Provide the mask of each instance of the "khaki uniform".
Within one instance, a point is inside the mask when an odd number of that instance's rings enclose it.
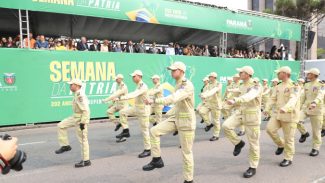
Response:
[[[262,90],[259,85],[255,85],[252,78],[246,82],[242,83],[239,88],[240,92],[239,96],[234,98],[235,103],[238,107],[238,110],[227,119],[223,124],[223,128],[225,132],[225,136],[230,140],[233,145],[239,144],[241,140],[235,132],[235,128],[241,125],[244,125],[247,137],[250,145],[249,154],[249,163],[251,168],[257,168],[259,163],[260,155],[260,148],[259,144],[260,132],[261,110],[261,104]]]
[[[202,106],[199,111],[199,112],[207,126],[211,124],[210,119],[210,114],[211,112],[211,117],[214,125],[213,128],[213,136],[218,137],[219,137],[220,129],[220,115],[222,107],[221,96],[222,88],[222,84],[216,81],[214,83],[210,83],[208,89],[208,90],[201,94],[202,95],[200,96],[206,100],[206,105]]]
[[[272,86],[274,87],[271,87],[269,95],[270,96],[267,102],[266,103],[265,108],[267,104],[270,99],[270,98],[274,92],[275,94],[276,92],[276,86]],[[269,109],[273,112],[269,112],[269,116],[271,117],[275,110],[275,108],[273,105],[271,109]]]
[[[234,105],[229,105],[227,104],[227,100],[230,100],[234,98],[239,96],[240,92],[239,88],[240,86],[240,82],[238,81],[237,83],[233,83],[233,84],[232,88],[228,90],[230,93],[227,97],[227,99],[225,98],[222,111],[223,116],[225,119],[226,120],[231,114],[232,116],[232,111],[238,109],[238,106]],[[245,128],[244,125],[240,125],[239,127],[239,131],[244,132],[245,132]]]
[[[71,116],[58,123],[58,138],[60,146],[68,146],[69,144],[68,136],[67,132],[68,128],[75,127],[76,129],[77,138],[78,138],[81,148],[81,154],[84,161],[90,160],[89,159],[89,154],[88,133],[88,126],[90,118],[90,112],[88,99],[86,95],[81,92],[79,91],[75,92],[74,97],[72,103],[72,107],[74,114]],[[85,128],[82,132],[79,126],[80,123],[85,124]]]
[[[127,107],[128,105],[127,101],[116,101],[110,106],[109,107],[107,111],[107,114],[110,120],[116,123],[116,120],[115,113],[118,112],[123,109]],[[116,91],[111,95],[107,98],[102,101],[107,102],[108,102],[116,98],[120,98],[120,97],[125,95],[128,93],[128,89],[126,85],[122,82],[118,85],[118,86]]]
[[[178,130],[180,140],[180,144],[182,149],[183,165],[183,175],[185,180],[189,181],[193,180],[194,163],[193,156],[192,148],[194,140],[195,134],[196,122],[196,118],[194,108],[194,88],[192,83],[184,78],[177,81],[175,89],[176,92],[169,96],[161,99],[156,99],[155,103],[165,104],[163,105],[175,104],[173,108],[168,112],[169,116],[168,118],[157,125],[151,128],[151,141],[152,147],[151,151],[153,157],[161,157],[160,144],[160,136],[170,133],[172,133],[177,130]]]
[[[262,108],[264,111],[267,102],[268,102],[270,95],[270,91],[271,91],[269,87],[267,86],[269,85],[263,85],[263,89],[262,100]]]
[[[146,84],[141,81],[137,84],[137,86],[136,90],[126,95],[121,97],[120,100],[124,100],[135,99],[135,103],[134,106],[128,108],[124,108],[124,109],[120,111],[120,122],[122,126],[123,129],[127,129],[129,128],[127,118],[129,116],[136,116],[139,120],[142,133],[143,137],[144,147],[145,150],[150,150],[151,148],[150,141],[149,122],[150,110],[150,106],[145,104],[144,101],[149,99],[148,92],[148,88]]]
[[[268,122],[266,131],[270,136],[276,145],[281,148],[284,148],[284,159],[292,161],[295,150],[295,146],[294,137],[299,117],[300,100],[299,95],[299,88],[296,87],[291,80],[289,80],[281,83],[275,87],[276,92],[272,92],[272,96],[267,104],[265,111],[270,114],[273,105],[275,109],[273,113],[269,122]],[[282,127],[284,136],[284,140],[279,136],[278,131]],[[280,113],[280,109],[286,112],[284,113]]]
[[[202,106],[206,105],[206,100],[204,99],[201,100],[203,101],[199,104],[198,105],[196,111],[197,109],[197,113],[199,111]],[[209,84],[208,84],[204,86],[201,91],[201,94],[207,91],[209,86]],[[201,117],[201,118],[203,117],[199,114]]]
[[[307,132],[305,128],[302,123],[305,119],[309,117],[310,118],[313,134],[313,149],[319,150],[322,143],[321,136],[321,132],[323,120],[323,109],[324,93],[325,89],[323,85],[318,81],[320,80],[316,80],[312,82],[310,82],[305,84],[304,88],[304,92],[302,96],[303,104],[301,108],[299,124],[300,131],[303,135]],[[314,102],[318,105],[313,109],[308,108],[312,102]]]
[[[150,122],[154,123],[156,122],[157,124],[162,121],[162,111],[164,106],[160,104],[152,104],[151,107],[151,114],[154,113],[155,115],[151,117],[150,118]],[[149,92],[149,96],[153,99],[162,98],[163,96],[163,89],[159,82],[157,83],[154,88],[152,88]]]
[[[302,110],[304,99],[303,100],[305,90],[304,89],[304,85],[298,85],[297,88],[299,89],[300,103],[300,110]],[[302,134],[306,134],[307,132],[303,124],[304,122],[303,120],[302,122],[300,121],[297,125],[297,127],[298,131]]]
[[[221,110],[221,112],[224,118],[227,119],[231,114],[231,110],[232,112],[233,107],[232,105],[228,105],[227,102],[227,100],[229,100],[233,98],[233,95],[231,91],[235,88],[235,83],[231,83],[231,84],[226,86],[226,90],[224,94],[223,101],[223,105],[221,106],[223,106]]]
[[[324,94],[323,108],[323,119],[322,130],[325,130],[325,96]]]

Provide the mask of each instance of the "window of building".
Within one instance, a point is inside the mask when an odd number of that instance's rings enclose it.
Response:
[[[255,11],[259,11],[259,0],[252,0],[252,10]]]
[[[265,9],[269,9],[273,11],[274,9],[274,0],[265,0]]]

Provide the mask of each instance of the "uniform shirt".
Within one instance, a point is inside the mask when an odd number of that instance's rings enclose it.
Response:
[[[135,106],[137,107],[141,107],[141,108],[146,106],[144,102],[145,101],[149,99],[148,92],[148,88],[146,84],[142,81],[141,81],[137,84],[137,88],[132,92],[120,97],[120,100],[124,100],[135,99]]]
[[[229,100],[231,97],[231,91],[234,87],[235,86],[234,83],[230,83],[232,84],[228,84],[226,87],[226,90],[224,94],[223,100]]]
[[[222,88],[222,84],[216,81],[214,82],[209,84],[208,90],[200,95],[202,96],[201,97],[206,99],[207,103],[208,106],[212,108],[220,109],[222,108],[221,93]]]
[[[72,108],[74,113],[74,117],[78,119],[78,123],[82,123],[84,124],[89,123],[90,115],[89,102],[87,97],[84,93],[79,90],[74,93],[74,97],[72,103]]]
[[[177,127],[178,130],[195,130],[196,126],[196,118],[194,108],[194,88],[192,82],[191,82],[185,78],[182,78],[176,81],[175,92],[172,94],[164,98],[157,99],[156,98],[155,103],[167,105],[172,104],[175,106],[171,109],[172,111],[170,114],[174,115],[175,119],[175,123]]]
[[[262,96],[264,97],[268,97],[269,93],[270,93],[270,89],[269,89],[268,85],[264,85],[263,88],[263,92]]]
[[[298,122],[299,120],[300,101],[299,92],[299,88],[293,84],[294,83],[290,80],[281,83],[275,87],[275,92],[272,92],[272,95],[266,106],[266,107],[265,111],[269,113],[273,106],[274,106],[275,110],[275,114],[274,114],[278,120],[285,122]],[[280,113],[280,110],[282,110],[286,113]]]
[[[201,94],[207,91],[208,91],[209,87],[209,84],[206,84],[206,86],[205,84],[201,90]],[[202,103],[205,104],[206,104],[206,99],[203,99],[202,97]]]
[[[240,86],[239,88],[239,92],[240,92],[238,97],[234,97],[233,99],[235,103],[236,110],[236,114],[240,115],[242,120],[244,124],[249,125],[259,125],[261,121],[260,118],[261,101],[262,93],[262,89],[260,85],[253,82],[253,79],[249,79],[248,81],[244,81]]]
[[[153,88],[149,91],[149,95],[153,97],[154,99],[158,98],[162,98],[163,96],[163,89],[160,83],[158,83],[153,87],[155,88]]]
[[[302,105],[302,109],[309,115],[322,115],[323,100],[325,88],[323,85],[319,80],[314,80],[316,81],[306,83],[304,87],[304,92],[302,96],[301,95]],[[312,102],[316,103],[316,108],[310,110],[309,107]]]
[[[239,82],[235,83],[233,83],[233,85],[232,89],[228,89],[228,92],[230,92],[229,96],[227,97],[229,97],[228,100],[231,99],[235,98],[233,97],[238,97],[240,95],[240,91],[239,88],[241,85],[241,83]]]
[[[122,96],[126,95],[128,93],[128,89],[124,82],[120,82],[122,83],[118,84],[117,90],[111,95],[105,99],[104,98],[104,102],[107,102],[112,100],[116,98],[120,98]],[[115,104],[118,107],[123,107],[127,104],[126,101],[116,101]]]
[[[260,85],[256,85],[253,81],[253,79],[249,79],[249,80],[242,83],[239,88],[239,96],[234,98],[233,100],[234,100],[236,105],[240,105],[238,109],[243,114],[259,111],[261,107],[261,98],[262,90]]]

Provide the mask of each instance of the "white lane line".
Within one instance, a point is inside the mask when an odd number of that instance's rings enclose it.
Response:
[[[46,141],[39,141],[37,142],[33,142],[27,143],[19,144],[19,146],[29,145],[38,144],[46,143]]]
[[[314,183],[320,183],[325,182],[325,177],[322,177],[318,179],[314,181],[312,182]]]

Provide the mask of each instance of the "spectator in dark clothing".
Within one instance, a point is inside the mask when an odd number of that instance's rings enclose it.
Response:
[[[136,52],[139,53],[146,53],[146,48],[144,44],[144,40],[143,38],[140,42],[140,44],[139,42],[136,46]]]
[[[101,49],[101,45],[100,45],[98,40],[96,39],[94,39],[93,42],[92,46],[91,44],[90,47],[89,51],[100,51]]]
[[[175,55],[183,55],[183,50],[178,43],[175,43]]]
[[[132,41],[130,41],[132,40],[128,41],[127,45],[125,47],[125,52],[130,53],[134,53],[135,52]]]
[[[87,42],[86,37],[81,37],[81,41],[77,43],[77,50],[80,51],[88,51],[89,49]]]

